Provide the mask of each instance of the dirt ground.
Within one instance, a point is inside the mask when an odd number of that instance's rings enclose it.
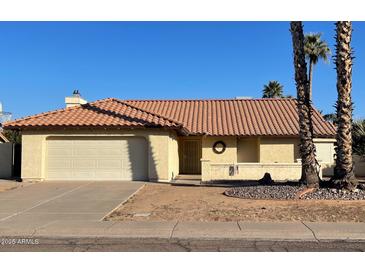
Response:
[[[23,187],[23,185],[24,184],[13,181],[10,181],[0,180],[0,192],[4,192],[6,191],[15,189],[19,187]]]
[[[134,196],[109,216],[106,220],[135,221],[149,220],[162,221],[178,220],[183,221],[309,221],[338,222],[342,221],[365,222],[365,201],[325,201],[301,200],[283,201],[261,200],[248,200],[228,197],[223,194],[227,188],[221,187],[209,187],[173,186],[166,184],[147,184]]]
[[[0,185],[0,192],[5,192],[3,191],[9,190],[9,187],[7,187]]]

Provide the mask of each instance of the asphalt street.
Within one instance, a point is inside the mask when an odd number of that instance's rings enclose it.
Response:
[[[237,239],[232,240],[226,239],[209,240],[197,239],[173,239],[171,240],[159,238],[145,238],[143,239],[119,238],[33,238],[33,242],[13,244],[5,244],[0,246],[0,251],[7,252],[84,252],[365,252],[365,241],[356,241],[352,242],[344,241],[324,241],[320,242],[308,241],[256,241]]]

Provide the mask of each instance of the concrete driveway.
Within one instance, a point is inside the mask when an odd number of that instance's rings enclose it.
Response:
[[[61,221],[100,221],[103,217],[129,198],[134,193],[145,184],[142,182],[44,182],[40,183],[30,184],[20,188],[0,193],[0,230],[3,228],[28,228],[45,226],[54,222]]]

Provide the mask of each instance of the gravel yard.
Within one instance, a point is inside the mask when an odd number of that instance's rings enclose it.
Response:
[[[225,191],[225,195],[232,197],[240,198],[245,199],[263,199],[288,200],[292,200],[297,199],[297,194],[306,188],[295,183],[292,184],[261,185],[255,186],[248,186],[231,188]],[[310,200],[365,200],[365,190],[361,189],[357,189],[356,192],[351,192],[328,188],[321,188],[315,192],[304,195],[301,199]]]
[[[293,200],[296,196],[299,191],[303,189],[302,187],[295,185],[272,185],[268,186],[264,185],[259,185],[255,186],[234,187],[229,189],[224,192],[224,194],[230,197],[233,197],[245,199],[274,200],[272,199],[279,200]]]
[[[250,193],[259,192],[261,199],[248,199],[234,198],[226,196],[227,187],[207,187],[173,186],[166,184],[148,184],[143,188],[138,193],[110,215],[106,220],[121,221],[138,221],[142,220],[169,221],[173,220],[188,221],[300,221],[347,222],[365,222],[365,200],[294,200],[293,198],[300,187],[292,185],[283,186],[284,191],[279,191],[279,194],[274,191],[269,191],[264,187],[244,187],[244,189],[251,189]],[[234,192],[241,188],[229,188],[228,191]],[[262,200],[264,195],[268,195],[266,199],[280,199],[278,200]],[[323,195],[334,195],[336,194],[331,192]],[[315,198],[317,194],[311,194]],[[359,193],[363,196],[363,191]],[[275,186],[272,190],[277,189]]]

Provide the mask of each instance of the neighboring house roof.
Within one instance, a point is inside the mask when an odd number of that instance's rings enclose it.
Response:
[[[20,129],[46,127],[94,127],[99,126],[103,127],[138,126],[157,126],[182,129],[189,134],[194,135],[229,136],[299,136],[299,130],[297,108],[297,101],[293,99],[229,99],[207,100],[128,100],[106,99],[80,106],[41,114],[24,118],[5,124],[5,128],[16,128]],[[330,123],[324,120],[321,114],[315,108],[313,112],[314,132],[315,137],[335,137],[335,127]]]

